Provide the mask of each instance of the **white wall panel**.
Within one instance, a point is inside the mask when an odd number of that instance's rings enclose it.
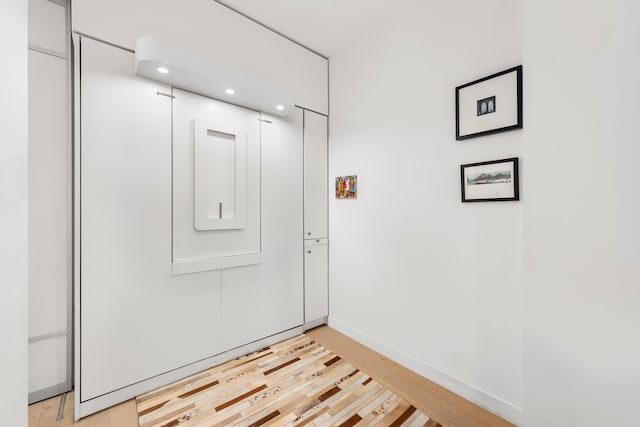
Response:
[[[67,60],[30,50],[29,57],[29,164],[30,168],[29,181],[29,242],[29,308],[30,314],[29,335],[34,336],[69,329],[70,296],[69,229],[69,194],[68,173],[70,166],[70,146],[68,110]]]
[[[71,267],[70,255],[71,247],[71,158],[69,64],[66,59],[68,40],[68,9],[63,5],[46,0],[29,0],[29,7],[29,268],[29,340],[36,340],[29,343],[29,402],[35,402],[69,390],[72,386],[70,369],[71,363]]]
[[[0,340],[2,347],[0,354],[0,375],[4,385],[0,390],[0,410],[3,424],[9,426],[24,426],[28,424],[27,411],[28,357],[27,353],[28,315],[28,159],[28,106],[27,3],[23,0],[0,1],[0,49],[8,67],[3,68],[3,77],[0,81],[0,91],[3,95],[3,101],[0,105],[0,122],[4,131],[0,147],[0,237],[0,263],[2,296],[0,302]]]
[[[67,382],[69,361],[68,347],[67,336],[60,336],[40,341],[29,343],[29,391],[38,391]]]
[[[262,142],[262,245],[263,261],[258,265],[224,270],[222,274],[222,306],[223,346],[227,349],[303,324],[303,266],[301,234],[302,228],[302,111],[297,109],[286,118],[262,115],[262,119],[273,122],[261,124]]]
[[[82,39],[81,109],[82,135],[80,144],[81,154],[81,319],[79,332],[81,336],[81,400],[86,400],[218,353],[220,349],[220,271],[177,276],[171,274],[171,98],[157,95],[156,91],[169,92],[170,88],[133,76],[134,54],[92,40]]]
[[[67,12],[66,7],[48,0],[29,0],[29,41],[30,45],[48,50],[64,56],[67,54]]]
[[[327,140],[328,124],[328,117],[309,111],[304,111],[304,235],[304,239],[326,238],[328,234],[328,191],[329,185],[327,173],[328,139]]]
[[[260,217],[260,151],[261,147],[259,113],[198,95],[174,89],[172,134],[173,138],[173,260],[177,262],[184,262],[206,258],[214,258],[259,253],[261,224]],[[193,211],[201,206],[195,196],[207,197],[193,190],[203,191],[197,186],[197,179],[204,179],[195,175],[195,170],[198,166],[212,170],[212,165],[201,164],[206,153],[197,152],[198,144],[194,144],[194,130],[201,127],[200,132],[207,132],[206,128],[229,134],[237,134],[237,138],[244,140],[245,146],[243,176],[241,181],[234,171],[234,180],[233,187],[237,189],[238,199],[243,198],[243,204],[236,200],[236,206],[243,211],[237,213],[244,216],[244,225],[239,229],[198,230],[198,220],[204,214]],[[241,159],[235,159],[235,167],[240,167]],[[194,121],[204,124],[194,129]],[[212,213],[217,214],[217,206]]]
[[[137,36],[148,35],[210,57],[259,76],[289,90],[295,96],[294,100],[296,104],[327,114],[328,106],[327,60],[291,42],[211,0],[186,0],[182,1],[164,0],[114,0],[106,2],[101,0],[73,1],[73,30],[134,50]]]
[[[300,234],[302,230],[302,112],[298,110],[286,119],[267,116],[271,124],[262,123],[261,181],[262,205],[261,227],[263,260],[258,265],[174,276],[171,269],[172,172],[171,133],[171,98],[156,95],[157,91],[168,93],[170,88],[133,76],[133,54],[102,43],[82,38],[81,107],[81,253],[80,390],[83,401],[233,348],[302,325],[302,258]],[[206,106],[234,110],[238,108],[205,98]],[[177,199],[194,190],[173,188]],[[257,113],[250,111],[253,123],[259,123]],[[255,204],[250,210],[261,210]]]
[[[321,240],[322,244],[318,243],[314,240],[305,241],[304,253],[305,281],[305,305],[305,324],[322,318],[328,316],[329,305],[328,300],[329,296],[328,291],[328,246],[325,240]]]
[[[526,426],[576,426],[593,427],[603,425],[629,427],[638,425],[637,403],[640,399],[640,342],[638,328],[640,324],[640,201],[638,197],[638,118],[640,114],[640,55],[640,2],[623,0],[580,2],[579,13],[573,4],[548,0],[524,0],[525,137],[524,154],[527,178],[523,191],[526,203],[525,217],[524,280],[525,287],[524,386]]]

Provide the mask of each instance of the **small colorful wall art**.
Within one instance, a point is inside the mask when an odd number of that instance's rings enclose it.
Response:
[[[336,199],[357,199],[357,178],[356,174],[351,176],[343,176],[335,178],[335,189]]]

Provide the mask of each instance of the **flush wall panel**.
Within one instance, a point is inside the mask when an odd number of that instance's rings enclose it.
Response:
[[[69,337],[65,335],[29,343],[29,390],[36,392],[49,389],[53,386],[60,384],[65,384],[68,380],[68,361],[70,357],[68,349],[68,341]]]
[[[208,258],[216,258],[260,253],[260,158],[261,150],[259,113],[181,90],[173,89],[173,116],[173,260],[177,263],[186,263]],[[209,148],[214,145],[221,145],[221,134],[234,137],[233,153],[227,153],[227,158],[220,161]],[[220,198],[213,191],[216,185],[231,187],[234,197],[230,197],[219,190]],[[217,220],[219,202],[224,202],[222,208],[223,220]],[[215,173],[220,168],[228,168],[228,173]],[[218,150],[218,157],[223,157],[223,150]],[[232,181],[221,185],[220,179]],[[228,205],[234,203],[233,209]]]
[[[79,414],[83,416],[132,397],[151,384],[157,387],[167,378],[184,368],[214,362],[220,353],[302,325],[303,296],[302,219],[302,111],[298,111],[286,119],[263,116],[269,123],[259,121],[259,113],[173,89],[176,99],[156,93],[172,94],[172,88],[133,75],[133,53],[81,37],[79,118],[81,135],[75,146],[78,152],[80,248],[77,294],[79,345],[75,356],[79,358],[80,375],[77,386]],[[192,185],[177,188],[175,145],[172,152],[172,102],[175,125],[179,116],[177,104],[188,98],[201,108],[198,116],[227,118],[219,123],[222,128],[237,120],[244,121],[264,140],[253,161],[250,146],[248,152],[247,175],[256,174],[261,178],[253,191],[249,185],[247,228],[255,219],[261,226],[246,235],[259,237],[257,245],[247,238],[241,243],[251,243],[250,250],[260,250],[260,258],[254,265],[191,273],[173,274],[172,216],[185,215],[185,227],[195,234],[193,211],[193,173],[185,180]],[[193,164],[193,147],[187,142],[185,162]],[[221,252],[233,249],[233,240],[221,239],[226,244],[218,247]],[[234,233],[243,230],[211,230],[200,233]],[[206,250],[214,240],[199,243]]]
[[[81,140],[78,148],[81,152],[81,191],[80,195],[81,231],[80,334],[81,400],[85,401],[218,353],[220,349],[220,271],[173,277],[171,266],[171,98],[156,94],[170,92],[170,88],[133,76],[134,54],[89,39],[81,39]]]
[[[70,288],[68,242],[69,233],[68,214],[68,171],[70,166],[68,124],[67,64],[66,60],[31,50],[29,56],[29,152],[30,175],[29,180],[29,209],[30,243],[29,247],[30,279],[29,307],[30,311],[29,332],[30,337],[68,329],[70,306],[69,302]]]
[[[262,142],[262,262],[253,266],[225,269],[222,273],[222,333],[223,347],[228,348],[301,325],[303,321],[303,260],[301,252],[302,244],[300,237],[302,227],[302,110],[297,109],[287,117],[283,118],[263,114],[261,118],[270,122],[261,122]]]
[[[71,198],[71,156],[69,64],[66,58],[68,40],[67,7],[47,0],[29,0],[29,223],[29,403],[39,401],[72,389],[71,354]]]
[[[67,56],[68,33],[67,30],[67,11],[65,6],[49,0],[29,0],[29,44],[33,47],[43,49],[62,56]]]
[[[304,255],[305,277],[305,323],[311,322],[322,318],[328,315],[328,246],[324,240],[322,245],[314,240],[305,241]]]
[[[327,162],[327,117],[310,111],[304,111],[304,239],[328,237],[328,185]]]

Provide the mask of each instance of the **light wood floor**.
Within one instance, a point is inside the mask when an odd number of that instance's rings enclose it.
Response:
[[[371,376],[430,417],[434,419],[444,427],[452,426],[467,427],[506,427],[514,425],[424,378],[332,329],[327,327],[319,327],[306,333],[351,364]],[[55,422],[60,398],[58,397],[34,404],[29,406],[29,427],[75,426],[94,427],[138,427],[138,420],[135,399],[126,402],[76,422],[73,421],[73,393],[68,393],[63,418],[60,422]]]
[[[365,372],[409,402],[430,417],[434,419],[444,427],[454,426],[463,427],[513,427],[514,425],[453,393],[431,381],[377,353],[344,335],[328,327],[320,327],[305,333],[312,337],[353,365]]]
[[[133,399],[75,422],[73,416],[73,406],[74,398],[73,391],[67,394],[63,417],[58,423],[56,421],[60,400],[59,396],[40,402],[33,404],[29,406],[29,427],[77,426],[88,427],[138,427],[138,417],[136,407],[135,399]]]

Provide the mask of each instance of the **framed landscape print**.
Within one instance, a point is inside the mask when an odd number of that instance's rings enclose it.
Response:
[[[456,140],[463,140],[480,136],[522,128],[523,124],[522,91],[522,67],[521,65],[460,86],[456,87]]]
[[[519,198],[518,157],[463,165],[461,165],[461,186],[462,202],[505,201],[517,201]]]

